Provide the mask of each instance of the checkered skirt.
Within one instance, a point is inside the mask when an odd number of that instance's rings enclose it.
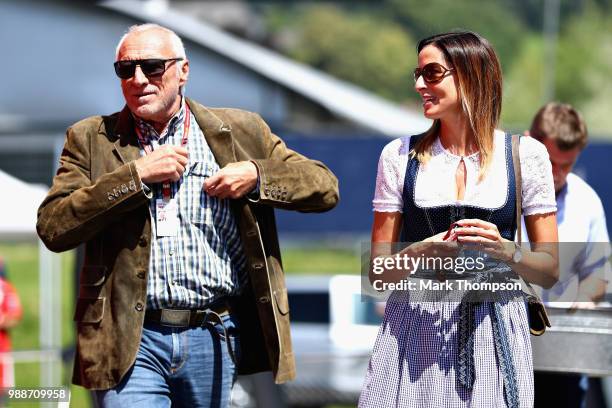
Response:
[[[475,379],[472,390],[468,390],[457,381],[456,366],[458,354],[457,326],[459,321],[459,301],[418,301],[410,292],[394,292],[389,299],[369,364],[362,392],[359,401],[359,408],[423,407],[432,408],[479,407],[488,408],[505,407],[503,377],[497,360],[490,317],[490,306],[481,303],[476,305],[476,325],[473,348],[475,369]],[[506,328],[515,369],[521,407],[533,407],[533,378],[532,355],[526,308],[523,301],[509,300],[501,303],[503,322]]]

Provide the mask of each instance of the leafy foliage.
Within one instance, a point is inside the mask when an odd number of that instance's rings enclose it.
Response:
[[[459,29],[463,29],[477,32],[486,38],[495,46],[502,63],[511,61],[519,49],[516,44],[524,28],[522,23],[506,5],[503,1],[457,0],[435,0],[428,2],[426,7],[421,0],[389,0],[390,7],[397,19],[407,26],[417,39],[424,38],[439,33]]]
[[[382,24],[373,16],[364,14],[352,15],[333,5],[321,5],[314,7],[306,7],[300,15],[297,25],[298,39],[288,54],[298,60],[320,69],[338,77],[360,85],[390,99],[401,100],[406,98],[413,83],[408,73],[416,63],[413,39],[396,23]]]
[[[273,7],[262,7],[276,44],[289,56],[370,90],[384,97],[407,104],[416,99],[410,72],[416,63],[415,49],[417,40],[436,33],[458,29],[477,31],[493,44],[500,58],[504,72],[504,102],[502,114],[503,125],[515,130],[526,128],[536,110],[546,102],[545,82],[553,75],[554,99],[575,105],[587,119],[591,133],[606,133],[612,124],[610,92],[612,87],[608,78],[612,68],[612,0],[560,0],[558,38],[553,61],[546,52],[550,45],[542,34],[546,7],[555,3],[544,0],[431,0],[425,3],[419,0],[361,1],[312,2],[276,2]]]

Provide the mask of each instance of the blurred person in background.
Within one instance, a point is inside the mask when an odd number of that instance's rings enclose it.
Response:
[[[587,144],[588,138],[587,126],[580,113],[570,105],[552,102],[542,107],[535,116],[528,134],[545,145],[548,152],[552,168],[555,190],[559,239],[561,249],[559,259],[560,274],[558,283],[551,288],[542,290],[542,299],[545,303],[559,307],[565,305],[572,309],[581,308],[592,308],[604,298],[610,276],[610,245],[603,205],[596,192],[572,170],[581,152]],[[561,406],[566,407],[584,407],[586,403],[586,392],[588,388],[588,377],[580,374],[558,374],[538,372],[535,375],[535,407]]]
[[[474,32],[449,32],[421,40],[418,46],[418,66],[414,72],[415,88],[422,98],[424,115],[434,121],[432,127],[423,134],[395,139],[384,148],[380,158],[373,207],[372,245],[397,242],[413,243],[401,252],[411,257],[418,257],[435,243],[456,241],[460,243],[482,245],[505,263],[508,271],[519,274],[529,281],[547,287],[553,286],[557,278],[556,242],[557,236],[553,179],[545,146],[531,138],[523,138],[519,146],[520,164],[522,175],[522,204],[529,236],[535,244],[530,251],[523,251],[513,243],[516,229],[516,196],[511,136],[497,129],[502,101],[502,76],[498,57],[488,41]],[[393,291],[387,302],[383,320],[370,361],[359,403],[360,408],[419,407],[527,407],[533,406],[533,369],[529,325],[523,295],[518,290],[500,292],[498,301],[472,303],[464,298],[428,302],[422,291]],[[447,231],[454,222],[458,227],[447,237]],[[417,270],[416,279],[437,279],[431,276],[420,277]]]
[[[14,365],[12,357],[10,354],[11,350],[11,343],[9,334],[9,330],[19,323],[22,317],[22,308],[19,296],[15,288],[8,281],[4,261],[0,255],[0,388],[14,387]],[[6,395],[0,395],[0,403],[3,407],[6,402]]]
[[[190,66],[181,40],[173,31],[157,25],[146,24],[131,27],[118,43],[114,66],[127,104],[121,112],[108,116],[90,117],[70,126],[53,186],[39,209],[37,228],[42,241],[53,251],[64,251],[86,243],[75,315],[78,333],[73,382],[92,390],[99,407],[227,407],[236,374],[272,370],[275,382],[289,381],[296,375],[290,336],[288,306],[273,208],[319,213],[333,208],[338,200],[337,179],[328,168],[289,149],[257,114],[234,109],[209,109],[183,96]]]

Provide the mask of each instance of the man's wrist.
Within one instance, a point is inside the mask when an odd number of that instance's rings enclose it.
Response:
[[[152,198],[152,192],[151,188],[147,185],[143,179],[142,175],[143,171],[139,164],[137,159],[135,162],[134,160],[134,167],[136,171],[136,178],[137,176],[136,184],[140,183],[140,187],[143,192],[148,198]]]
[[[247,193],[246,197],[251,201],[255,202],[259,201],[260,197],[259,193],[260,189],[260,182],[259,169],[255,162],[252,160],[249,161],[252,163],[256,170],[256,183],[254,187],[251,191]]]

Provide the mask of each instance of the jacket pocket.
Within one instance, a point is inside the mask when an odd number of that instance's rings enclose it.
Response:
[[[78,298],[74,317],[74,321],[78,322],[83,323],[93,324],[101,322],[104,314],[105,297],[99,297],[97,298]]]
[[[191,167],[187,171],[187,177],[191,176],[198,177],[207,178],[211,176],[218,171],[212,163],[200,162],[194,162]]]
[[[268,257],[268,263],[271,269],[273,287],[271,289],[277,308],[282,315],[285,315],[289,313],[289,305],[287,291],[282,270],[277,260],[272,257]]]
[[[82,270],[79,282],[80,286],[100,286],[104,282],[106,275],[107,267],[103,265],[85,265]]]
[[[188,219],[194,224],[202,228],[212,222],[212,218],[211,201],[216,199],[207,195],[203,188],[205,180],[216,172],[214,167],[210,164],[203,162],[194,162],[190,168],[186,172],[182,183],[188,183],[188,189],[195,193],[191,194],[189,206],[187,207],[188,215]]]
[[[280,289],[281,288],[274,290],[273,295],[274,296],[277,308],[282,315],[285,315],[289,313],[289,304],[288,299],[287,292],[286,288]]]
[[[106,276],[107,267],[103,265],[85,265],[80,275],[79,288],[79,298],[93,299],[97,298],[104,297],[103,289]]]

